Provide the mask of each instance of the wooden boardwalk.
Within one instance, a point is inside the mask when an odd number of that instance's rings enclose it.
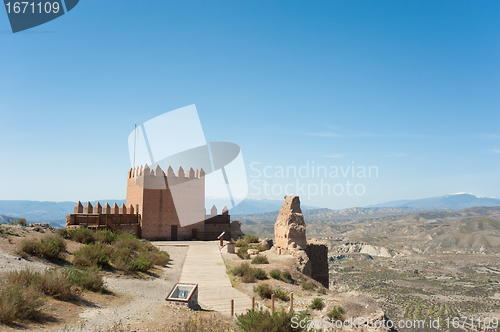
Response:
[[[239,314],[244,313],[251,308],[251,297],[232,287],[228,274],[219,249],[218,241],[178,241],[174,242],[155,242],[155,245],[168,251],[168,245],[187,245],[189,246],[182,270],[179,282],[188,283],[194,283],[198,284],[199,290],[198,301],[203,308],[220,312],[225,316],[229,317],[231,313],[231,299],[234,299],[234,313]]]

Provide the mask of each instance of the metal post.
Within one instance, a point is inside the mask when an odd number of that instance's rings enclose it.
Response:
[[[290,313],[293,313],[293,292],[291,292],[290,295]]]
[[[274,314],[275,304],[275,296],[273,293],[271,296],[271,313]]]
[[[231,299],[231,319],[234,315],[234,299]]]

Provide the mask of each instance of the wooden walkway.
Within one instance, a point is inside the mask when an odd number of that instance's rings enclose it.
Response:
[[[177,241],[175,242],[154,242],[155,245],[168,251],[168,245],[187,245],[189,246],[182,270],[179,282],[186,283],[197,283],[199,290],[198,301],[203,309],[214,310],[220,312],[225,316],[230,317],[231,313],[231,299],[234,299],[234,310],[235,314],[239,314],[244,313],[251,308],[251,297],[232,287],[228,274],[219,249],[218,241]]]

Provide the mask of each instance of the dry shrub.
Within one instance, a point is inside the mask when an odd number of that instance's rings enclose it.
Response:
[[[273,279],[280,280],[281,280],[281,273],[280,271],[275,269],[275,270],[270,271],[270,275]]]
[[[254,264],[269,264],[268,258],[266,256],[262,255],[257,255],[256,257],[252,259],[251,263]]]
[[[235,331],[234,327],[229,321],[218,318],[214,316],[208,318],[198,317],[190,317],[188,320],[181,323],[177,326],[173,327],[167,329],[166,332],[226,332]]]
[[[323,300],[322,298],[314,298],[312,302],[309,306],[310,309],[316,310],[320,310],[322,309],[324,305]]]
[[[4,324],[8,324],[18,320],[34,320],[40,317],[40,308],[43,304],[40,292],[35,286],[30,286],[26,287],[21,285],[14,286],[6,284],[2,284],[0,287],[0,322]]]
[[[154,264],[157,265],[161,266],[165,266],[169,263],[170,259],[170,257],[168,253],[164,251],[157,251],[159,252],[155,253],[154,260]]]
[[[302,289],[305,290],[313,290],[317,287],[316,286],[314,283],[310,282],[306,282],[302,284]]]
[[[95,266],[104,267],[109,263],[111,254],[113,253],[113,248],[107,244],[99,243],[97,244],[91,244],[82,247],[77,251],[74,254],[75,257],[73,261],[73,264],[80,268],[87,267]]]
[[[273,291],[271,287],[267,284],[261,283],[263,284],[258,284],[258,285],[254,287],[254,292],[256,292],[262,299],[266,299],[266,298],[270,299],[273,293]]]
[[[288,301],[290,300],[289,296],[290,296],[289,292],[286,291],[279,288],[277,288],[273,290],[274,296],[283,301]]]
[[[250,255],[248,253],[248,247],[244,246],[240,247],[239,247],[237,251],[237,256],[241,258],[242,259],[249,259],[250,257]]]
[[[291,328],[292,317],[297,316],[297,323],[306,318],[305,313],[299,315],[280,310],[273,313],[267,310],[250,310],[246,313],[241,315],[237,315],[237,324],[245,331],[259,332],[278,331],[303,331],[307,330],[307,327],[303,327]]]
[[[71,283],[84,289],[89,290],[95,292],[101,292],[105,291],[104,282],[101,274],[97,268],[95,267],[86,268],[82,270],[73,267],[65,271],[65,273],[68,277]]]
[[[46,271],[41,277],[40,287],[41,291],[45,294],[53,297],[59,300],[68,301],[74,299],[78,297],[78,295],[73,287],[68,275],[63,273],[59,270],[51,269],[53,270]]]
[[[94,235],[95,240],[98,242],[108,244],[112,244],[116,239],[117,235],[113,232],[109,230],[100,230],[102,231],[97,231]]]
[[[25,268],[24,270],[12,271],[7,276],[5,284],[11,287],[16,287],[18,286],[28,288],[32,287],[39,292],[53,297],[60,300],[66,301],[71,300],[77,297],[77,295],[67,275],[56,269],[47,270],[43,273],[35,272]]]
[[[61,255],[64,250],[66,250],[66,244],[61,236],[52,234],[47,234],[39,240],[31,238],[23,239],[20,244],[19,250],[20,256],[32,255],[51,260],[57,259],[61,258]]]

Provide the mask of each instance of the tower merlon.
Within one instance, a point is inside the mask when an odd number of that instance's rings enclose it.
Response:
[[[89,200],[84,208],[84,213],[87,214],[92,214],[93,212],[93,207]]]

